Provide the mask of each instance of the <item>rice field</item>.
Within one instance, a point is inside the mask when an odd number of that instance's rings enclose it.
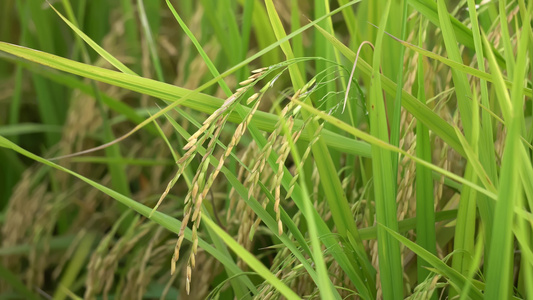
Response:
[[[533,207],[532,2],[521,0],[386,0],[288,1],[272,0],[128,1],[40,1],[2,0],[0,10],[0,299],[533,299]]]

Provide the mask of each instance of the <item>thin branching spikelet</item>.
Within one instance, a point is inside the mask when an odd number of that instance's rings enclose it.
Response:
[[[245,165],[251,165],[255,163],[256,154],[257,148],[257,143],[252,143],[246,148],[245,148],[244,152],[241,156],[241,160],[243,163],[239,168],[237,175],[237,178],[240,182],[244,181],[244,176],[246,169]],[[233,215],[232,212],[233,212],[237,201],[238,201],[239,197],[233,185],[229,194],[230,203],[228,209],[226,213],[226,220],[228,223]]]

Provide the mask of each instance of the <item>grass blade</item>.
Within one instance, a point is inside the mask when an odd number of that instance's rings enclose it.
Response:
[[[416,230],[417,236],[416,243],[432,254],[436,255],[436,242],[433,182],[431,174],[431,170],[422,165],[417,164],[416,169]],[[421,159],[431,163],[431,146],[429,132],[428,128],[421,122],[417,122],[416,133],[416,155]],[[419,54],[417,75],[418,85],[417,97],[422,103],[426,104],[424,68],[423,57]],[[419,258],[417,261],[417,277],[419,283],[423,282],[429,274],[427,262]],[[420,20],[419,31],[419,45],[423,44],[423,37],[425,33],[423,30],[423,22]]]
[[[505,120],[508,128],[500,176],[500,186],[494,219],[496,225],[493,229],[487,276],[487,297],[496,298],[509,298],[512,292],[511,287],[512,274],[513,240],[512,230],[513,224],[513,206],[521,202],[522,190],[518,179],[520,170],[519,161],[521,143],[519,138],[524,116],[522,112],[523,102],[523,95],[522,88],[527,69],[526,58],[529,41],[530,22],[525,22],[520,38],[515,68],[513,76],[513,86],[511,92],[511,109],[509,118]],[[501,90],[498,94],[503,95],[507,94],[506,90]],[[491,62],[491,69],[497,69],[495,65]],[[501,85],[496,88],[501,89]],[[529,16],[529,12],[525,13]]]
[[[38,51],[6,43],[0,42],[0,50],[53,68],[107,83],[149,95],[154,97],[173,102],[172,104],[142,122],[126,135],[120,138],[122,139],[149,124],[156,118],[162,115],[176,106],[182,104],[193,109],[211,114],[223,105],[224,100],[204,94],[198,93],[219,79],[215,78],[201,87],[193,91],[157,81],[132,75],[117,72],[84,64]],[[365,156],[370,156],[370,148],[367,144],[348,139],[325,129],[323,136],[326,143],[342,151]],[[259,110],[251,122],[260,129],[272,132],[277,121],[277,116]],[[228,119],[232,122],[240,122],[244,120],[235,112]],[[300,138],[307,140],[313,138],[305,131]],[[296,126],[301,126],[302,122],[297,119]],[[230,71],[226,71],[222,76],[227,76]],[[244,112],[248,112],[249,108],[243,108]]]
[[[374,192],[376,211],[376,218],[377,222],[394,231],[398,231],[396,197],[396,184],[394,180],[392,165],[392,154],[383,148],[372,146],[372,167],[374,179]],[[380,75],[381,66],[382,40],[390,8],[390,1],[387,1],[382,17],[374,50],[372,79],[369,98],[370,108],[369,112],[370,118],[370,132],[372,136],[385,142],[389,142],[389,135]],[[384,299],[392,299],[404,294],[403,287],[403,283],[402,266],[399,243],[386,233],[383,229],[378,227],[378,250],[380,277]]]

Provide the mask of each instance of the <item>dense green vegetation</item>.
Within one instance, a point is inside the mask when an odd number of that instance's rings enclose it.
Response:
[[[479,1],[409,0],[304,1],[242,0],[156,1],[41,1],[1,0],[0,13],[0,299],[300,299],[533,299],[533,168],[532,75],[533,32],[530,25],[533,2],[522,0]]]

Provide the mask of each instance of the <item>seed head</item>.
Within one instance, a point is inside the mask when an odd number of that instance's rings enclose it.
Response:
[[[243,81],[239,83],[241,86],[245,86],[255,81],[255,78],[250,78],[252,79],[248,79]]]
[[[256,93],[254,94],[248,98],[246,103],[248,104],[248,105],[254,101],[259,97],[259,93]]]
[[[258,73],[261,73],[269,69],[269,67],[265,67],[257,69],[256,69],[252,71],[250,72],[254,74]]]

